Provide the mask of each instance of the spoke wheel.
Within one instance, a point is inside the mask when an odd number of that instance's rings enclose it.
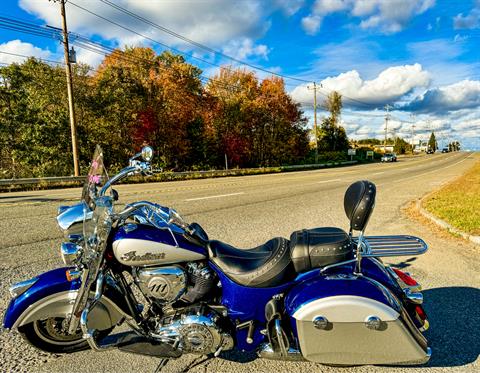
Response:
[[[73,334],[68,334],[68,324],[66,318],[49,318],[45,320],[40,320],[33,322],[33,326],[39,338],[43,339],[45,342],[60,345],[70,345],[78,343],[82,338],[82,333],[80,328]]]
[[[80,328],[76,330],[73,334],[68,334],[68,320],[63,317],[54,317],[46,319],[34,321],[20,327],[18,329],[24,339],[33,346],[44,351],[55,353],[70,353],[88,349],[90,348],[86,340],[84,340]],[[99,337],[102,338],[109,334],[113,328],[99,332]]]

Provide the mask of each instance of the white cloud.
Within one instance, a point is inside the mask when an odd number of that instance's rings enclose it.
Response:
[[[16,39],[17,40],[12,40],[2,44],[0,44],[0,51],[5,52],[5,53],[0,53],[0,62],[9,64],[15,62],[19,63],[23,62],[26,58],[7,54],[6,53],[10,53],[28,56],[31,56],[43,59],[50,59],[52,55],[51,51],[46,50],[36,47],[30,43],[24,42],[20,40]]]
[[[480,106],[480,81],[470,80],[464,80],[453,84],[437,88],[433,88],[426,91],[421,95],[417,97],[410,103],[403,108],[406,110],[412,110],[420,112],[431,112],[442,113],[464,109],[478,109]]]
[[[167,1],[155,0],[149,1],[121,0],[116,2],[120,6],[130,11],[188,38],[213,48],[220,49],[227,43],[237,44],[240,49],[240,55],[265,57],[269,49],[263,45],[248,45],[249,41],[254,40],[263,35],[270,26],[268,18],[274,11],[282,10],[287,14],[294,14],[304,1],[298,0],[291,2],[284,0],[277,0],[269,6],[265,6],[263,0],[235,1],[212,0],[192,1]],[[154,43],[84,11],[67,2],[67,22],[70,30],[89,36],[97,35],[120,46],[140,43],[150,45]],[[182,40],[127,15],[99,1],[76,0],[75,4],[162,43],[186,51],[201,51],[198,48]],[[30,0],[20,0],[19,4],[25,10],[43,20],[49,25],[60,27],[60,21],[58,3]]]
[[[303,18],[302,17],[301,23],[302,27],[307,34],[311,35],[315,35],[318,31],[320,27],[322,20],[321,16],[315,15],[310,15]]]
[[[226,54],[241,60],[245,60],[251,57],[259,57],[266,60],[268,59],[269,48],[265,45],[261,44],[255,45],[251,38],[242,38],[240,39],[235,39],[230,42],[223,48],[223,52]]]
[[[291,16],[295,14],[304,4],[305,0],[274,0],[274,6],[276,5],[282,9],[286,15]]]
[[[361,18],[360,27],[364,29],[375,28],[387,34],[395,33],[404,29],[404,28],[412,18],[423,13],[435,5],[435,0],[334,0],[316,0],[312,8],[311,14],[302,19],[302,25],[306,32],[310,34],[315,34],[319,30],[322,18],[331,14],[345,11],[351,16]]]
[[[457,29],[473,29],[480,28],[480,0],[477,0],[475,6],[470,12],[470,13],[464,16],[462,13],[459,14],[453,18],[454,28]]]
[[[363,80],[357,70],[352,70],[334,77],[325,78],[321,83],[323,87],[320,91],[325,95],[334,90],[339,92],[345,96],[344,102],[350,106],[361,105],[354,100],[359,100],[366,103],[379,106],[388,103],[394,102],[418,87],[424,87],[428,85],[430,81],[430,76],[419,64],[390,67],[381,72],[374,80]],[[312,92],[307,89],[307,85],[300,85],[291,92],[292,97],[296,100],[302,103],[312,103]]]
[[[76,52],[76,58],[78,63],[83,63],[87,64],[92,67],[95,68],[101,63],[104,57],[105,56],[99,55],[99,54],[89,50],[83,49],[75,48]]]

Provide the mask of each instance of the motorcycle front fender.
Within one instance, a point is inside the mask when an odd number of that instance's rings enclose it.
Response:
[[[12,299],[6,311],[3,322],[3,327],[7,329],[14,329],[34,321],[52,317],[65,317],[71,313],[80,284],[80,280],[67,281],[66,272],[69,268],[58,268],[44,273],[38,276],[34,284],[24,292],[18,296]],[[89,328],[101,330],[109,329],[117,324],[125,317],[129,317],[128,307],[120,291],[107,282],[103,297],[90,314],[87,324]]]

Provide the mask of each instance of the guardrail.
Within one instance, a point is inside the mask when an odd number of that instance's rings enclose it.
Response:
[[[315,169],[336,166],[356,164],[358,161],[345,161],[341,162],[333,162],[318,164],[299,165],[258,168],[232,169],[228,170],[189,171],[179,172],[165,172],[156,174],[153,181],[159,178],[161,179],[161,175],[165,176],[166,179],[173,179],[191,176],[201,178],[212,177],[233,176],[254,173],[267,173],[291,171],[310,169]],[[85,180],[85,176],[62,176],[58,177],[25,178],[17,179],[0,179],[0,186],[34,185],[35,184],[52,184],[68,182],[82,182]]]

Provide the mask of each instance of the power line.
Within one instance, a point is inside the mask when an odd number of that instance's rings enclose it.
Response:
[[[0,16],[0,28],[9,29],[36,36],[39,36],[55,40],[61,40],[60,34],[61,30],[50,26],[45,27],[32,23],[17,19]],[[138,62],[144,62],[154,65],[153,61],[144,59],[134,56],[128,56],[122,51],[118,49],[109,47],[97,42],[93,41],[88,38],[78,34],[69,32],[69,35],[73,37],[73,44],[82,48],[104,56],[115,53],[119,59],[133,63]],[[226,89],[238,91],[239,87],[219,82],[207,76],[200,75],[199,78],[202,82]],[[174,69],[164,65],[162,66],[156,65],[160,69],[168,69],[172,70]],[[33,56],[25,56],[28,57],[35,57]]]
[[[139,20],[151,26],[171,35],[188,43],[209,52],[220,56],[238,63],[263,72],[289,80],[293,80],[306,83],[310,83],[310,81],[303,79],[295,77],[284,75],[264,68],[239,59],[231,56],[188,38],[178,33],[158,24],[139,15],[119,5],[115,4],[110,1],[106,0],[99,0],[102,2],[116,9],[121,12]]]
[[[94,12],[71,1],[69,1],[69,5],[70,4],[84,11],[101,19],[114,25],[137,35],[156,44],[160,45],[165,48],[187,57],[189,57],[210,65],[232,71],[232,69],[224,66],[219,65],[210,61],[204,59],[197,56],[192,55],[177,49],[159,41],[141,33],[129,27],[123,25],[108,18]],[[303,82],[308,82],[310,81],[304,80],[300,80]],[[274,73],[275,75],[280,76],[280,74]],[[265,69],[264,71],[270,72]]]

